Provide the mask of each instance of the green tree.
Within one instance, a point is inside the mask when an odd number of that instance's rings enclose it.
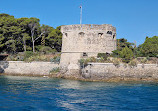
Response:
[[[52,48],[52,51],[61,51],[62,34],[60,31],[60,27],[57,27],[55,30],[54,28],[47,25],[43,25],[41,26],[39,22],[40,20],[37,18],[18,18],[18,19],[13,16],[6,14],[0,14],[0,53],[6,52],[12,54],[25,51],[31,51],[35,52],[35,48],[38,52],[42,46],[45,49],[49,49],[50,52]]]
[[[38,38],[39,38],[43,35],[42,34],[38,37],[37,37],[38,33],[38,29],[40,25],[39,22],[40,20],[36,18],[30,18],[29,25],[28,25],[30,29],[32,41],[32,48],[34,53],[35,51],[35,41],[39,39]]]
[[[127,63],[130,62],[130,61],[133,57],[133,53],[131,49],[126,46],[125,49],[124,47],[120,53],[120,57],[122,58],[122,61]]]
[[[117,50],[114,50],[112,54],[113,57],[120,57],[120,54],[122,50],[126,47],[132,50],[133,52],[134,50],[134,43],[131,43],[126,40],[128,39],[122,38],[121,39],[117,39]]]
[[[5,51],[10,53],[14,53],[20,49],[19,38],[20,38],[21,28],[19,27],[18,26],[17,20],[13,17],[15,16],[10,16],[7,14],[0,14],[0,47],[1,51]]]
[[[117,39],[117,50],[121,51],[123,48],[127,47],[131,49],[132,51],[133,49],[134,43],[127,42],[127,39],[123,38],[119,39]]]
[[[47,46],[49,46],[53,49],[54,49],[59,52],[61,51],[62,41],[62,35],[61,30],[60,32],[61,27],[57,27],[57,28],[52,30],[49,34],[47,38],[46,36],[46,40]]]
[[[150,38],[148,37],[147,36],[145,41],[141,46],[140,44],[139,51],[142,53],[140,54],[146,57],[148,56],[152,57],[156,57],[158,54],[158,36],[154,36]]]
[[[31,33],[30,35],[30,30],[29,26],[28,26],[30,22],[29,18],[20,18],[18,19],[17,20],[17,21],[19,25],[19,26],[22,30],[21,35],[21,42],[23,45],[23,50],[26,52],[28,49],[29,51],[32,50],[31,47],[31,35],[30,37]]]
[[[49,36],[47,35],[53,30],[55,29],[47,25],[42,25],[40,29],[42,30],[40,31],[44,34],[42,35],[41,44],[43,46],[45,46],[45,38]],[[43,32],[44,32],[45,33],[43,33]]]

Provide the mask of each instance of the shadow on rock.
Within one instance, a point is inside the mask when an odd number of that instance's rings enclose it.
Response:
[[[5,69],[8,68],[9,64],[9,62],[7,61],[0,61],[0,73],[5,73]]]

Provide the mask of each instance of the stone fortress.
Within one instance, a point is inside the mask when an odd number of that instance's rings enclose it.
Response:
[[[63,35],[62,40],[62,51],[60,65],[61,69],[75,70],[79,70],[80,69],[78,61],[79,60],[82,58],[91,57],[96,57],[98,53],[112,53],[112,51],[116,49],[116,28],[111,25],[107,24],[100,25],[88,24],[85,24],[81,25],[66,25],[61,27],[61,31]]]

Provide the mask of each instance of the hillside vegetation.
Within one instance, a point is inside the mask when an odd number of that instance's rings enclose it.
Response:
[[[58,52],[61,52],[62,42],[62,34],[60,30],[61,28],[60,26],[56,28],[56,29],[50,26],[42,24],[40,24],[40,20],[37,18],[32,17],[30,18],[25,18],[27,17],[21,18],[13,18],[15,17],[7,14],[0,14],[0,53],[3,54],[9,54],[8,60],[39,60],[50,61],[52,56],[52,58],[57,57],[56,55],[60,56],[60,54],[53,55],[49,55]],[[155,37],[146,37],[146,38],[143,44],[142,44],[137,47],[136,44],[128,42],[126,38],[117,39],[117,50],[113,51],[113,52],[110,56],[105,54],[107,53],[106,52],[102,54],[98,54],[98,58],[103,61],[107,61],[107,57],[112,57],[121,59],[122,62],[128,63],[134,59],[139,57],[144,57],[149,60],[150,57],[158,57],[158,36],[153,36]],[[42,56],[44,55],[48,55],[50,56]],[[144,61],[146,61],[144,58]]]

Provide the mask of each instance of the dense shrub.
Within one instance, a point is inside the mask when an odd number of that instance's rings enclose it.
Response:
[[[77,62],[79,62],[81,68],[83,68],[87,66],[89,61],[91,60],[89,59],[81,59]]]
[[[92,62],[97,62],[97,59],[94,57],[89,57],[91,58],[87,59],[87,61]]]
[[[44,55],[34,55],[30,57],[25,59],[26,62],[39,61],[46,61],[44,62],[48,61],[48,58]]]
[[[136,67],[137,67],[137,62],[134,58],[134,60],[131,60],[128,64],[131,68]]]
[[[145,56],[142,60],[141,58],[141,63],[146,63],[148,60]]]
[[[108,56],[108,54],[104,53],[98,53],[97,57],[100,58],[104,59],[104,61],[107,60]]]
[[[7,57],[7,61],[17,61],[16,55],[10,55]]]
[[[123,62],[128,63],[129,63],[132,58],[133,58],[133,54],[132,50],[127,47],[125,47],[125,49],[124,47],[120,53],[120,57],[121,57]]]
[[[26,62],[38,61],[51,62],[56,63],[60,63],[60,54],[56,54],[46,55],[41,54],[43,55],[39,54],[35,54],[31,56],[30,57],[25,59]]]
[[[120,60],[117,58],[116,57],[113,61],[113,64],[117,67],[121,66],[120,65]]]
[[[46,46],[42,46],[44,47],[41,47],[39,51],[44,54],[53,53],[51,52],[56,52],[55,48],[54,50],[50,47]]]
[[[60,63],[60,57],[59,56],[55,56],[55,57],[50,59],[50,62],[56,63]]]
[[[100,57],[98,61],[97,59],[97,62],[101,62],[101,63],[105,62],[105,59],[102,57]]]
[[[34,55],[35,54],[31,51],[26,51],[24,55],[24,60]]]

